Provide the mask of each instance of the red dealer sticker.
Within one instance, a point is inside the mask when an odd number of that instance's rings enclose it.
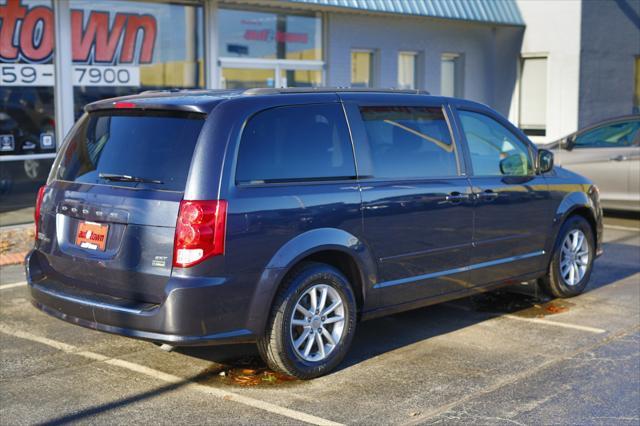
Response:
[[[93,222],[81,222],[79,225],[76,240],[76,244],[87,249],[104,251],[106,247],[106,242],[108,231],[108,225],[105,225]]]

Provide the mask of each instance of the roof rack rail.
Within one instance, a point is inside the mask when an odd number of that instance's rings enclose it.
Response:
[[[183,89],[175,87],[171,87],[173,88],[156,89],[146,90],[139,93],[140,94],[144,94],[163,93],[176,93],[187,90],[189,89]]]
[[[164,94],[181,93],[185,92],[189,93],[206,94],[215,94],[228,93],[233,92],[242,93],[242,89],[216,89],[194,88],[167,87],[169,88],[157,89],[153,89],[142,91],[137,94]]]
[[[246,89],[242,94],[249,95],[259,95],[280,94],[305,93],[303,94],[314,93],[394,93],[414,94],[425,95],[431,95],[428,91],[415,89],[371,88],[334,87],[323,87],[317,88],[254,88]]]

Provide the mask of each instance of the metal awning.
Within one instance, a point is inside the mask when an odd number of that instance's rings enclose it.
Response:
[[[284,2],[304,4],[311,6],[319,6],[324,8],[339,9],[364,12],[418,16],[507,25],[525,26],[525,24],[515,0],[285,0]]]

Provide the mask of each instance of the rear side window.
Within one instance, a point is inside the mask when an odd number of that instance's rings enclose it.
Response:
[[[386,178],[433,178],[454,176],[458,174],[456,155],[449,128],[441,108],[437,107],[361,107],[361,112],[368,138],[375,177]]]
[[[127,112],[120,113],[110,112],[108,113],[93,113],[84,117],[60,156],[55,175],[57,179],[74,182],[179,191],[184,191],[187,177],[198,136],[204,122],[203,118],[178,117],[162,113],[156,113],[152,115]],[[104,179],[109,175],[134,177],[145,182],[136,182],[124,180]]]
[[[278,107],[259,112],[249,120],[242,134],[237,161],[236,178],[237,183],[264,183],[298,181],[328,180],[354,178],[356,175],[352,148],[343,112],[339,104],[314,104],[306,105]]]

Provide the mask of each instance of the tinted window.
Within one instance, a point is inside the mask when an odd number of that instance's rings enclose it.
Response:
[[[131,115],[111,113],[107,114],[99,113],[86,116],[75,131],[60,158],[55,175],[58,179],[86,183],[98,183],[137,187],[149,187],[157,189],[184,191],[195,145],[204,120],[163,115]],[[125,175],[159,181],[163,183],[112,182],[101,178],[99,174],[110,174]]]
[[[236,178],[238,183],[255,183],[303,180],[319,180],[353,178],[356,174],[351,144],[342,108],[337,104],[316,104],[310,105],[278,107],[260,112],[250,119],[243,132],[238,155]]]
[[[640,129],[640,120],[616,123],[604,126],[588,131],[576,137],[575,142],[575,147],[627,147],[632,145],[635,137]]]
[[[521,176],[530,175],[533,169],[527,145],[500,123],[486,115],[468,111],[459,111],[460,117],[470,153],[474,174],[480,176]]]
[[[423,178],[457,176],[457,166],[455,150],[447,123],[441,108],[435,107],[362,107],[361,112],[369,142],[375,177],[392,178]]]

